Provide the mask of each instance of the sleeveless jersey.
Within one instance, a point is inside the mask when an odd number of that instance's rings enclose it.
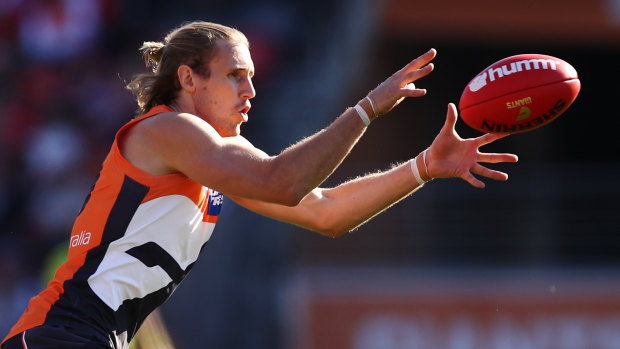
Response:
[[[71,234],[67,261],[60,267],[46,289],[31,299],[28,307],[5,339],[37,326],[45,324],[58,324],[91,335],[116,347],[125,347],[149,313],[164,302],[189,272],[212,233],[219,215],[223,198],[222,194],[205,187],[179,173],[160,176],[152,176],[132,165],[121,155],[118,142],[123,133],[134,124],[154,115],[172,110],[164,105],[153,108],[146,114],[130,121],[119,130],[95,183],[76,219]]]

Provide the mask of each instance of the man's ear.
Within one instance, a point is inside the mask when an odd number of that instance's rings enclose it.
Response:
[[[177,75],[182,89],[187,91],[191,93],[195,90],[195,84],[193,79],[194,75],[193,70],[189,66],[185,65],[180,65],[177,70]]]

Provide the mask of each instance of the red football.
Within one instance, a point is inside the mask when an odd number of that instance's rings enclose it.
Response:
[[[529,131],[542,126],[557,118],[571,105],[576,98],[580,90],[580,83],[576,70],[568,63],[558,58],[540,54],[520,54],[503,59],[486,68],[467,85],[461,96],[459,104],[461,118],[471,127],[484,133],[516,133]]]

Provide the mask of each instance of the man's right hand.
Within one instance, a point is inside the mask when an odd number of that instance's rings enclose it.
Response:
[[[412,61],[388,78],[367,95],[372,100],[376,114],[374,117],[388,113],[406,97],[420,97],[426,95],[426,89],[420,89],[415,86],[414,82],[432,72],[434,68],[431,62],[435,57],[437,53],[436,49],[431,49]]]

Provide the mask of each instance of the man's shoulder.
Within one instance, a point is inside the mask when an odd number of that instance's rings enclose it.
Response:
[[[133,128],[138,132],[145,132],[151,135],[161,134],[167,136],[172,136],[174,133],[179,132],[183,133],[192,129],[205,127],[210,128],[210,125],[197,116],[189,113],[171,111],[157,114],[144,119],[137,123]]]

